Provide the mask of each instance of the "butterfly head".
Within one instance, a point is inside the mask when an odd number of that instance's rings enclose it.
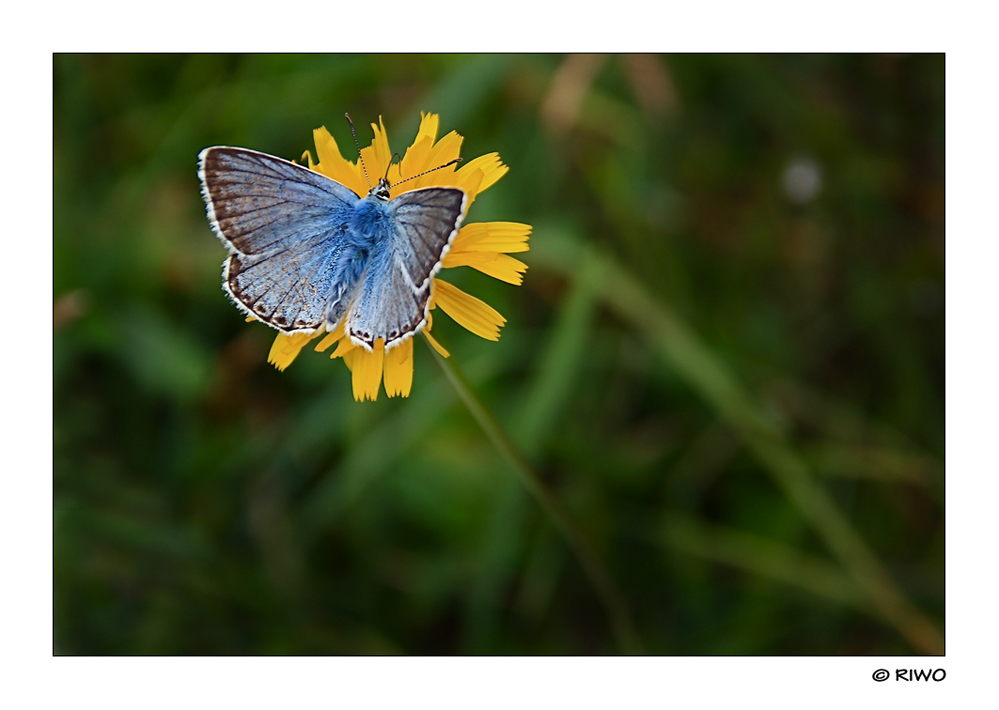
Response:
[[[376,186],[370,189],[369,195],[377,198],[383,201],[388,201],[390,198],[390,192],[391,186],[386,178],[381,178]]]

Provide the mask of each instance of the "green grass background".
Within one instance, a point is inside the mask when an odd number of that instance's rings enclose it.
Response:
[[[661,654],[901,654],[942,652],[944,584],[944,61],[942,55],[410,56],[55,55],[54,62],[54,574],[55,652],[62,654],[608,654],[631,650]],[[196,174],[196,155],[206,145],[238,145],[297,160],[324,124],[351,159],[355,155],[343,112],[350,111],[366,144],[370,122],[383,115],[393,149],[402,152],[414,137],[421,110],[441,113],[441,129],[463,134],[465,159],[497,150],[512,170],[474,204],[469,221],[510,220],[534,225],[524,286],[510,286],[463,267],[442,275],[509,318],[499,343],[484,342],[439,314],[433,330],[473,389],[573,521],[623,599],[637,645],[624,643],[573,550],[460,400],[429,351],[418,342],[412,397],[355,404],[346,367],[308,349],[282,374],[265,363],[274,330],[244,320],[219,289],[223,249],[207,226]],[[819,193],[805,202],[790,199],[784,180],[793,165],[810,165],[822,175]]]

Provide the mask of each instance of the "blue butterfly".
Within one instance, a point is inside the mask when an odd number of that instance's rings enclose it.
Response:
[[[459,230],[468,205],[468,193],[457,187],[418,188],[390,198],[391,184],[383,177],[364,198],[340,183],[300,165],[246,148],[208,147],[199,154],[199,175],[210,224],[230,253],[223,265],[223,288],[242,311],[285,333],[309,333],[322,329],[332,332],[341,324],[353,343],[370,352],[380,337],[388,350],[422,330],[427,322],[432,281]]]

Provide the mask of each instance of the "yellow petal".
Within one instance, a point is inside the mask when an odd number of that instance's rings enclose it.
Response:
[[[301,350],[315,335],[310,333],[296,333],[292,334],[278,333],[272,345],[268,358],[268,362],[274,365],[278,370],[283,371],[295,360]]]
[[[355,355],[354,351],[355,347],[347,350],[343,354],[342,359],[344,363],[352,373],[354,369],[354,361]]]
[[[436,340],[430,333],[428,329],[424,329],[422,332],[426,337],[432,346],[442,357],[447,358],[449,357],[449,352],[440,345]]]
[[[400,165],[400,180],[414,177],[428,169],[427,162],[432,146],[432,140],[428,135],[417,140],[407,151]],[[412,180],[400,187],[400,193],[414,189],[419,181]]]
[[[377,168],[373,167],[371,163],[368,163],[368,169],[374,171],[372,176],[375,183],[376,181],[385,174],[385,170],[389,165],[392,156],[386,131],[381,116],[379,116],[379,125],[371,124],[374,134],[374,139],[372,145],[374,152]]]
[[[413,338],[407,338],[403,343],[386,352],[383,363],[384,373],[384,385],[386,393],[390,398],[398,395],[408,397],[412,386],[413,370]]]
[[[326,128],[323,126],[314,130],[314,141],[316,145],[316,151],[318,159],[320,163],[327,163],[327,168],[333,168],[336,163],[341,162],[345,162],[341,155],[337,144],[335,140]]]
[[[445,256],[442,264],[444,268],[453,268],[459,266],[469,266],[494,278],[516,285],[521,285],[523,278],[523,272],[527,270],[527,265],[520,261],[504,254],[487,252],[470,252],[456,253],[452,251]]]
[[[474,172],[466,174],[462,179],[456,179],[454,183],[468,194],[468,200],[466,206],[466,210],[470,207],[480,189],[479,188],[483,178],[483,174],[481,170],[475,170]]]
[[[370,353],[362,348],[355,348],[350,351],[353,395],[356,401],[363,401],[367,398],[374,402],[377,398],[382,379],[384,350],[383,340],[379,338],[375,343]]]
[[[421,123],[415,143],[421,140],[425,137],[429,137],[431,142],[435,141],[439,128],[439,115],[434,113],[425,113],[421,111]]]
[[[462,176],[466,173],[470,174],[477,170],[483,171],[483,177],[481,183],[478,187],[478,192],[484,191],[495,183],[509,171],[508,166],[504,165],[500,159],[499,154],[494,152],[474,159],[460,168],[456,174],[457,183],[460,187]]]
[[[323,352],[331,346],[336,341],[343,337],[344,333],[343,321],[341,322],[335,330],[334,332],[328,334],[316,345],[315,350],[318,352]]]
[[[376,149],[373,145],[362,148],[360,153],[361,157],[361,179],[364,180],[366,186],[363,192],[357,193],[360,195],[366,195],[383,174]]]
[[[461,228],[452,245],[450,253],[459,252],[488,252],[511,253],[521,252],[530,250],[527,242],[532,229],[531,225],[511,222],[490,222],[470,224],[466,225]]]
[[[433,147],[431,154],[431,160],[438,161],[445,163],[460,156],[460,149],[463,141],[463,137],[455,131],[451,131],[438,141]]]
[[[453,185],[455,166],[451,166],[438,170],[434,170],[459,156],[463,138],[453,130],[441,139],[431,150],[427,158],[426,169],[435,171],[429,173],[414,181],[418,187]]]
[[[462,291],[449,283],[435,279],[435,296],[436,304],[455,321],[463,327],[485,339],[495,341],[499,339],[499,329],[507,321],[502,315],[482,301]]]
[[[357,348],[349,338],[341,338],[335,351],[331,354],[330,358],[333,359],[340,357],[344,357],[346,363],[347,361],[346,354]],[[349,362],[347,367],[350,367]]]
[[[415,177],[432,168],[427,163],[434,144],[439,126],[439,118],[437,114],[421,112],[421,123],[417,135],[412,144],[407,150],[400,164],[399,180]],[[399,193],[418,188],[418,181],[413,180],[399,189]]]
[[[359,168],[342,157],[335,140],[324,126],[314,131],[314,136],[319,164],[315,166],[316,170],[344,185],[359,195],[367,194],[367,189]]]

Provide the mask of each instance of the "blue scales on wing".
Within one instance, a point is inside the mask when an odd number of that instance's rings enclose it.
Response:
[[[442,260],[459,229],[467,204],[467,195],[462,189],[434,187],[405,192],[386,204],[387,225],[384,236],[373,248],[359,287],[347,314],[345,331],[354,342],[370,350],[379,337],[388,349],[422,329],[426,324],[432,277],[440,269]]]
[[[328,301],[337,289],[337,264],[348,245],[347,220],[361,198],[348,188],[320,174],[280,158],[240,148],[218,147],[205,149],[200,156],[200,175],[209,218],[217,235],[231,252],[224,266],[224,288],[243,310],[279,330],[311,332],[324,324]],[[352,290],[354,284],[339,284],[339,291]]]

